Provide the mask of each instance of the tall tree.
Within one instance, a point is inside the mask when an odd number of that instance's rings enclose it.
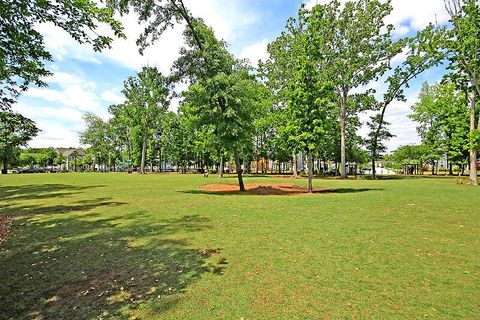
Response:
[[[249,67],[236,60],[232,54],[228,52],[226,43],[217,39],[212,29],[204,24],[202,20],[195,19],[191,21],[193,29],[187,28],[184,33],[186,46],[181,49],[180,56],[174,64],[173,78],[177,80],[186,79],[191,83],[189,90],[184,93],[185,98],[183,111],[195,118],[199,125],[210,128],[221,146],[219,153],[223,151],[229,151],[234,154],[240,191],[245,191],[242,175],[242,167],[240,161],[240,151],[243,143],[251,138],[253,127],[253,115],[258,102],[257,96],[259,84],[250,73]]]
[[[478,185],[478,179],[476,165],[478,154],[478,148],[480,144],[480,121],[477,110],[480,93],[480,5],[477,0],[445,0],[446,7],[451,17],[451,27],[449,31],[449,38],[446,44],[449,54],[449,58],[451,62],[450,69],[454,70],[459,78],[466,78],[468,82],[462,82],[464,89],[469,92],[470,116],[470,183],[474,185]]]
[[[445,53],[441,49],[441,45],[444,39],[444,29],[436,29],[433,25],[429,25],[423,30],[418,32],[415,37],[411,37],[403,39],[396,44],[400,47],[406,46],[406,57],[393,71],[387,78],[388,89],[383,96],[383,100],[373,109],[380,110],[376,121],[377,124],[376,129],[369,138],[370,151],[372,152],[372,159],[376,158],[376,148],[380,145],[379,140],[385,137],[384,125],[385,125],[384,119],[387,109],[392,102],[396,100],[401,101],[406,101],[404,89],[408,87],[410,82],[422,73],[434,66],[439,64],[445,58]],[[375,180],[375,165],[372,168],[372,176]]]
[[[135,125],[133,113],[131,111],[128,107],[126,103],[121,104],[109,106],[109,112],[113,117],[109,120],[110,128],[110,133],[115,141],[119,144],[121,149],[125,154],[126,161],[131,165],[133,163],[134,145],[134,141]]]
[[[181,169],[182,173],[185,173],[189,162],[193,159],[194,155],[192,148],[194,137],[192,121],[181,111],[177,114],[170,112],[167,114],[165,122],[163,138],[165,150],[165,158],[177,166],[177,170]]]
[[[431,86],[426,83],[423,84],[419,97],[419,101],[412,106],[413,113],[409,117],[418,123],[417,130],[428,153],[428,157],[432,162],[443,156],[448,156],[449,163],[452,161],[458,164],[462,163],[465,158],[465,150],[469,151],[468,130],[469,125],[468,120],[469,111],[467,101],[467,93],[457,90],[454,83],[449,81]]]
[[[108,130],[109,132],[108,124],[100,117],[92,113],[88,112],[83,115],[83,120],[85,121],[86,127],[85,131],[81,132],[80,136],[80,140],[82,144],[90,145],[94,157],[93,162],[93,170],[95,171],[97,165],[103,164],[103,168],[105,171],[107,162],[109,147]]]
[[[102,6],[96,1],[91,0],[79,1],[70,0],[62,1],[0,0],[0,110],[10,109],[11,104],[15,102],[21,92],[27,90],[28,86],[33,83],[38,86],[45,86],[44,77],[52,74],[45,66],[45,61],[52,61],[52,55],[46,50],[43,37],[37,30],[38,24],[47,22],[63,29],[78,42],[92,44],[94,49],[98,51],[110,46],[113,40],[110,36],[99,35],[97,32],[99,24],[106,24],[113,30],[115,35],[119,37],[124,37],[121,24],[112,17],[114,12],[110,7]]]
[[[253,134],[253,116],[258,105],[257,94],[257,89],[259,85],[253,77],[249,74],[247,69],[241,67],[230,74],[220,73],[214,77],[193,84],[185,94],[185,100],[182,110],[186,113],[194,116],[199,125],[211,128],[211,132],[221,144],[223,150],[232,152],[234,156],[240,191],[245,191],[242,175],[242,166],[240,160],[240,152],[244,144],[251,143]]]
[[[164,76],[160,73],[156,67],[145,67],[138,73],[136,77],[130,77],[125,81],[123,92],[126,98],[126,106],[132,110],[131,115],[135,117],[141,131],[141,151],[140,172],[145,174],[145,166],[148,144],[149,139],[152,135],[159,118],[164,116],[168,108],[169,102],[168,98],[169,88],[167,81]]]
[[[350,104],[349,100],[352,90],[368,84],[372,80],[384,74],[388,67],[390,60],[399,50],[398,46],[393,43],[391,39],[392,25],[385,25],[385,19],[392,11],[391,1],[382,2],[378,0],[368,0],[348,1],[342,6],[338,0],[334,0],[325,5],[318,5],[313,8],[309,18],[313,36],[316,42],[315,46],[318,51],[317,60],[321,67],[329,70],[330,80],[334,85],[339,98],[340,145],[341,175],[343,179],[347,177],[346,163],[347,149],[347,118],[349,113],[356,114],[356,110],[349,110],[349,106],[355,108],[355,104]]]
[[[21,114],[9,111],[0,111],[0,159],[3,165],[2,174],[7,174],[8,164],[14,154],[16,149],[27,144],[30,140],[38,134],[39,130],[34,121],[23,116]]]
[[[268,47],[270,58],[265,67],[270,84],[276,92],[285,102],[285,110],[286,120],[283,132],[288,136],[289,144],[297,147],[292,149],[294,154],[298,151],[303,151],[307,153],[308,161],[308,191],[313,193],[313,154],[322,140],[326,139],[326,133],[331,126],[330,115],[333,108],[332,104],[334,91],[334,87],[327,79],[325,68],[319,68],[316,62],[318,58],[316,44],[311,34],[313,25],[308,23],[309,13],[301,8],[298,19],[290,19],[287,25],[287,30]]]
[[[371,163],[372,167],[372,178],[375,179],[376,175],[376,167],[375,163],[382,155],[387,149],[383,142],[395,137],[388,131],[387,127],[390,123],[383,121],[381,114],[378,114],[370,117],[370,120],[367,124],[368,128],[370,129],[368,137],[365,141],[366,147],[369,153]]]

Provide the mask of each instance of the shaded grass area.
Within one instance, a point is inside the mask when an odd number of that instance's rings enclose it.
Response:
[[[314,180],[314,186],[333,191],[311,195],[241,195],[234,193],[212,193],[201,190],[200,186],[207,183],[231,183],[232,179],[204,179],[198,175],[42,174],[0,177],[0,215],[13,218],[12,229],[6,241],[0,245],[0,319],[92,319],[96,318],[181,319],[243,318],[248,319],[365,318],[460,318],[475,319],[480,312],[480,211],[478,207],[479,189],[457,184],[455,178],[415,178],[375,181]],[[269,177],[246,177],[247,182],[287,182],[306,186],[307,180]]]

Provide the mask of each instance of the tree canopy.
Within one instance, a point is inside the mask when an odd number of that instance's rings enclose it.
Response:
[[[122,24],[113,17],[114,12],[111,7],[103,6],[96,1],[91,0],[79,1],[70,0],[62,1],[37,0],[33,1],[27,0],[0,0],[0,109],[9,109],[16,100],[22,91],[28,90],[29,85],[46,86],[45,77],[50,76],[51,72],[46,68],[45,63],[52,60],[52,55],[46,50],[43,37],[37,30],[38,24],[49,23],[64,30],[74,39],[80,43],[91,44],[94,50],[99,51],[110,46],[113,40],[111,36],[98,34],[97,31],[100,24],[107,24],[117,37],[124,37]]]

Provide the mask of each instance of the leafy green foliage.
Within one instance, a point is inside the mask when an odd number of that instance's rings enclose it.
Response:
[[[114,12],[111,8],[103,6],[92,0],[71,0],[63,1],[37,0],[33,1],[27,0],[0,0],[0,109],[8,109],[22,91],[26,91],[31,83],[40,86],[45,86],[44,77],[51,75],[45,66],[45,61],[52,61],[52,56],[45,48],[43,37],[36,29],[36,25],[42,23],[50,23],[64,30],[78,42],[91,44],[96,52],[108,47],[113,40],[111,37],[97,34],[96,31],[101,23],[108,25],[117,37],[124,37],[122,25],[112,17]]]
[[[22,149],[19,154],[19,156],[16,162],[23,167],[31,167],[35,165],[42,167],[51,166],[55,165],[57,158],[58,154],[54,148],[32,148],[28,149]]]
[[[34,121],[23,116],[21,114],[9,111],[0,111],[0,159],[3,164],[3,168],[2,173],[6,173],[8,162],[14,157],[17,148],[24,146],[34,137],[38,134],[39,130]]]
[[[422,140],[428,151],[428,160],[435,161],[446,154],[452,162],[461,163],[466,157],[470,148],[468,132],[469,132],[469,113],[466,94],[457,90],[454,83],[450,82],[443,83],[431,86],[426,83],[423,84],[419,97],[419,101],[412,106],[413,113],[410,117],[419,124],[417,130]]]
[[[367,139],[365,139],[365,143],[366,147],[369,152],[371,161],[374,161],[381,157],[383,153],[387,151],[387,147],[385,146],[383,142],[395,137],[388,131],[387,127],[389,124],[388,122],[382,121],[380,113],[376,115],[370,117],[370,121],[366,124],[370,130]]]
[[[92,113],[88,112],[83,115],[83,120],[85,121],[86,129],[80,135],[80,140],[82,144],[90,145],[92,154],[95,157],[94,162],[100,163],[103,161],[104,165],[108,158],[111,145],[109,139],[109,130],[108,123],[104,121],[101,117],[97,116]]]
[[[424,145],[405,145],[407,146],[402,146],[395,150],[394,150],[392,154],[386,157],[387,160],[394,162],[397,164],[422,164],[426,162],[429,158],[429,154],[428,147]]]
[[[194,31],[193,23],[193,19],[184,4],[182,0],[106,0],[107,5],[121,14],[127,14],[132,10],[139,15],[139,20],[148,24],[144,31],[136,41],[142,54],[144,49],[160,38],[167,29],[183,21],[187,23],[191,31]],[[202,43],[201,41],[197,41],[197,45]]]
[[[477,96],[480,96],[480,85],[478,77],[480,73],[480,6],[477,0],[445,0],[447,9],[450,13],[452,26],[448,31],[449,38],[446,42],[446,46],[449,56],[450,64],[449,68],[458,74],[463,75],[467,78],[469,91],[475,91]]]
[[[144,174],[149,140],[156,134],[158,134],[164,116],[167,111],[169,104],[168,96],[170,91],[166,78],[159,72],[157,68],[149,67],[145,67],[134,77],[129,77],[124,83],[123,93],[126,100],[124,104],[109,107],[114,116],[112,123],[117,124],[126,131],[116,133],[123,143],[128,143],[128,150],[131,157],[135,158],[135,162],[140,164],[140,170]]]

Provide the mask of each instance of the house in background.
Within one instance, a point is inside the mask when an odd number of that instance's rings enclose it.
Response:
[[[77,171],[78,167],[77,164],[79,159],[83,158],[87,155],[86,154],[85,150],[82,148],[56,148],[55,151],[65,159],[65,162],[60,165],[60,170],[64,170],[71,171],[69,170]]]

